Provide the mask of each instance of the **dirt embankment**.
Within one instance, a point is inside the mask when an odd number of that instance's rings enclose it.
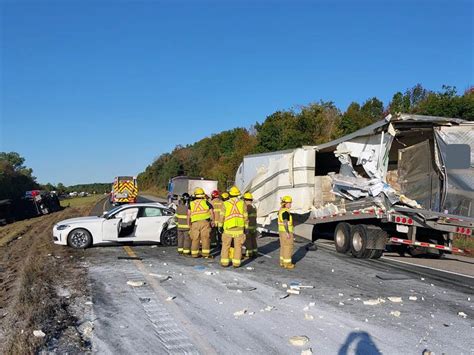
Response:
[[[51,238],[52,228],[55,223],[64,219],[88,214],[90,206],[77,208],[69,208],[53,214],[19,222],[0,228],[0,354],[31,354],[50,347],[61,348],[70,353],[77,353],[88,349],[88,344],[82,339],[78,329],[79,324],[72,310],[78,298],[83,298],[86,288],[86,270],[82,261],[82,251],[76,251],[66,247],[54,245]],[[35,330],[41,330],[44,334],[40,333],[34,334]]]

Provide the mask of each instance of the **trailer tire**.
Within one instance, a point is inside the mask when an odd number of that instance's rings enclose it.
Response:
[[[366,259],[370,257],[372,253],[372,249],[367,249],[368,239],[368,230],[366,225],[356,225],[351,228],[351,235],[350,244],[351,252],[354,257],[362,259]]]
[[[378,250],[375,249],[371,250],[370,260],[371,259],[379,259],[383,254],[383,250]]]
[[[351,247],[351,225],[347,223],[343,222],[337,224],[335,229],[334,232],[334,239],[336,251],[339,253],[348,253]]]

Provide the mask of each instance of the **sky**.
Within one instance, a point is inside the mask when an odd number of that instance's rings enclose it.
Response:
[[[0,151],[16,151],[24,157],[40,183],[66,183],[112,182],[114,176],[137,174],[161,154],[170,151],[177,145],[186,145],[215,133],[236,127],[249,127],[274,112],[321,100],[332,101],[343,111],[353,101],[362,102],[376,95],[386,106],[395,92],[404,91],[418,83],[429,89],[440,90],[443,84],[454,85],[461,92],[473,84],[473,2],[449,0],[397,1],[315,1],[289,0],[243,1],[64,0],[48,1],[0,0]]]

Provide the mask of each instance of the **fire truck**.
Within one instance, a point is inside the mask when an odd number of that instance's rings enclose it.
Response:
[[[137,202],[138,192],[137,178],[134,176],[118,176],[114,178],[111,192],[110,201],[112,205],[117,205]]]

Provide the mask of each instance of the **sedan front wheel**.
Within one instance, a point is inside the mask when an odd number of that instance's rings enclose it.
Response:
[[[68,245],[76,249],[84,249],[88,247],[92,244],[92,237],[89,231],[86,230],[81,228],[79,228],[71,231],[68,236]]]

